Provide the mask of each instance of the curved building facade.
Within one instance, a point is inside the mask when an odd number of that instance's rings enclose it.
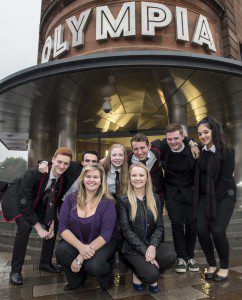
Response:
[[[73,149],[78,160],[85,149],[97,150],[102,156],[111,143],[118,141],[129,147],[129,137],[138,131],[147,134],[151,139],[162,135],[168,122],[180,122],[196,138],[196,123],[207,115],[212,115],[221,122],[229,139],[237,150],[237,161],[236,176],[238,184],[242,183],[242,156],[239,150],[242,145],[242,74],[241,54],[242,34],[242,0],[175,0],[137,1],[109,0],[105,1],[87,0],[42,0],[42,6],[39,42],[38,65],[16,73],[0,81],[0,101],[2,106],[0,138],[9,149],[29,149],[29,165],[33,164],[39,159],[48,159],[57,145],[67,145]]]

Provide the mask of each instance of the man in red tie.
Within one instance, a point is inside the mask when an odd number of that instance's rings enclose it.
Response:
[[[11,265],[10,282],[17,285],[23,284],[23,279],[21,272],[26,252],[29,236],[33,227],[36,231],[39,237],[43,239],[42,249],[39,267],[42,270],[52,273],[56,273],[59,271],[51,263],[58,226],[57,211],[61,204],[61,199],[66,190],[67,183],[65,179],[62,175],[69,167],[72,157],[72,153],[70,149],[65,147],[59,147],[56,151],[52,159],[52,164],[48,173],[42,174],[38,171],[38,167],[28,170],[23,177],[10,186],[5,193],[2,200],[2,213],[5,221],[15,220],[18,227],[15,239]]]

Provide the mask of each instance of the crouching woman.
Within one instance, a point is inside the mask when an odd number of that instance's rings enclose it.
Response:
[[[78,186],[78,193],[68,195],[62,206],[59,217],[59,232],[62,238],[57,248],[56,253],[57,259],[63,266],[68,282],[63,290],[71,290],[75,289],[80,285],[84,283],[87,275],[94,276],[102,289],[107,289],[111,283],[112,277],[113,261],[117,248],[117,241],[113,236],[116,218],[116,212],[114,200],[107,191],[104,169],[98,165],[84,167],[79,179]]]
[[[131,165],[129,172],[128,190],[126,195],[121,196],[118,202],[119,208],[119,222],[121,230],[125,240],[122,249],[124,256],[133,272],[133,289],[142,291],[144,288],[143,282],[149,284],[150,292],[155,293],[159,292],[157,282],[160,277],[160,273],[169,268],[175,263],[175,255],[169,246],[162,243],[163,230],[163,224],[161,204],[158,195],[153,193],[151,179],[150,175],[146,166],[141,163]]]

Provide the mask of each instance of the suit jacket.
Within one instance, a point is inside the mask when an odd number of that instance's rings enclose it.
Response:
[[[169,155],[171,150],[166,150],[161,157],[163,167],[165,172],[164,181],[164,191],[165,201],[169,201],[173,200],[177,192],[180,191],[183,196],[185,201],[191,203],[193,202],[194,193],[194,176],[196,161],[193,157],[189,146],[185,144],[185,149],[181,155],[181,159],[187,159],[189,167],[180,175],[177,174],[168,169],[168,165]]]
[[[4,220],[7,222],[14,220],[22,215],[31,225],[35,225],[39,220],[41,216],[39,216],[36,210],[38,204],[42,197],[48,182],[50,172],[47,174],[42,174],[39,172],[37,166],[35,168],[28,170],[22,178],[16,180],[13,184],[9,186],[2,199],[2,212]],[[63,176],[60,176],[58,180],[58,188],[56,196],[54,203],[56,206],[60,204],[59,200],[65,191],[64,186],[64,181]]]

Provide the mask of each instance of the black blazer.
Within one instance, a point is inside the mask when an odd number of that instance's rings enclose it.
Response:
[[[39,172],[37,166],[35,168],[28,170],[22,178],[16,180],[7,190],[3,196],[2,201],[2,211],[4,220],[8,222],[22,216],[32,225],[34,225],[38,222],[40,218],[37,214],[36,210],[38,203],[43,195],[49,178],[49,174],[42,174]],[[65,191],[63,188],[64,184],[64,180],[62,176],[59,177],[58,190],[57,195],[55,201],[55,205],[59,205],[59,201]]]
[[[118,203],[119,215],[119,224],[122,234],[124,238],[124,242],[121,251],[127,254],[136,255],[139,253],[145,256],[146,251],[149,245],[153,245],[158,246],[162,240],[164,231],[162,214],[161,203],[158,195],[155,194],[155,198],[158,212],[158,216],[155,221],[153,215],[146,205],[146,200],[141,201],[137,199],[137,212],[135,220],[131,221],[131,207],[127,197],[127,195],[122,195],[119,199]],[[146,217],[147,231],[147,235],[148,236],[144,237],[144,225],[145,219]]]
[[[235,153],[234,149],[231,149],[227,148],[225,158],[222,158],[218,156],[217,152],[213,153],[212,156],[212,170],[213,182],[215,190],[216,199],[221,200],[224,196],[229,195],[233,196],[234,195],[235,195],[237,189],[234,176],[233,174],[235,169]],[[202,157],[203,151],[206,151],[204,150],[203,149],[199,159],[197,163],[197,167],[199,171],[199,163]],[[197,171],[195,176],[199,176],[199,172]],[[198,185],[195,189],[199,189]],[[195,180],[195,182],[200,182],[196,180]]]
[[[193,191],[194,193],[194,174],[195,170],[196,162],[192,155],[190,146],[185,143],[185,150],[180,154],[181,160],[186,159],[188,162],[189,168],[186,169],[180,176],[174,172],[170,171],[167,166],[168,164],[169,155],[171,150],[166,150],[161,157],[163,167],[165,172],[164,181],[164,191],[165,201],[172,201],[179,189],[184,198],[187,202],[192,203],[194,196]]]

